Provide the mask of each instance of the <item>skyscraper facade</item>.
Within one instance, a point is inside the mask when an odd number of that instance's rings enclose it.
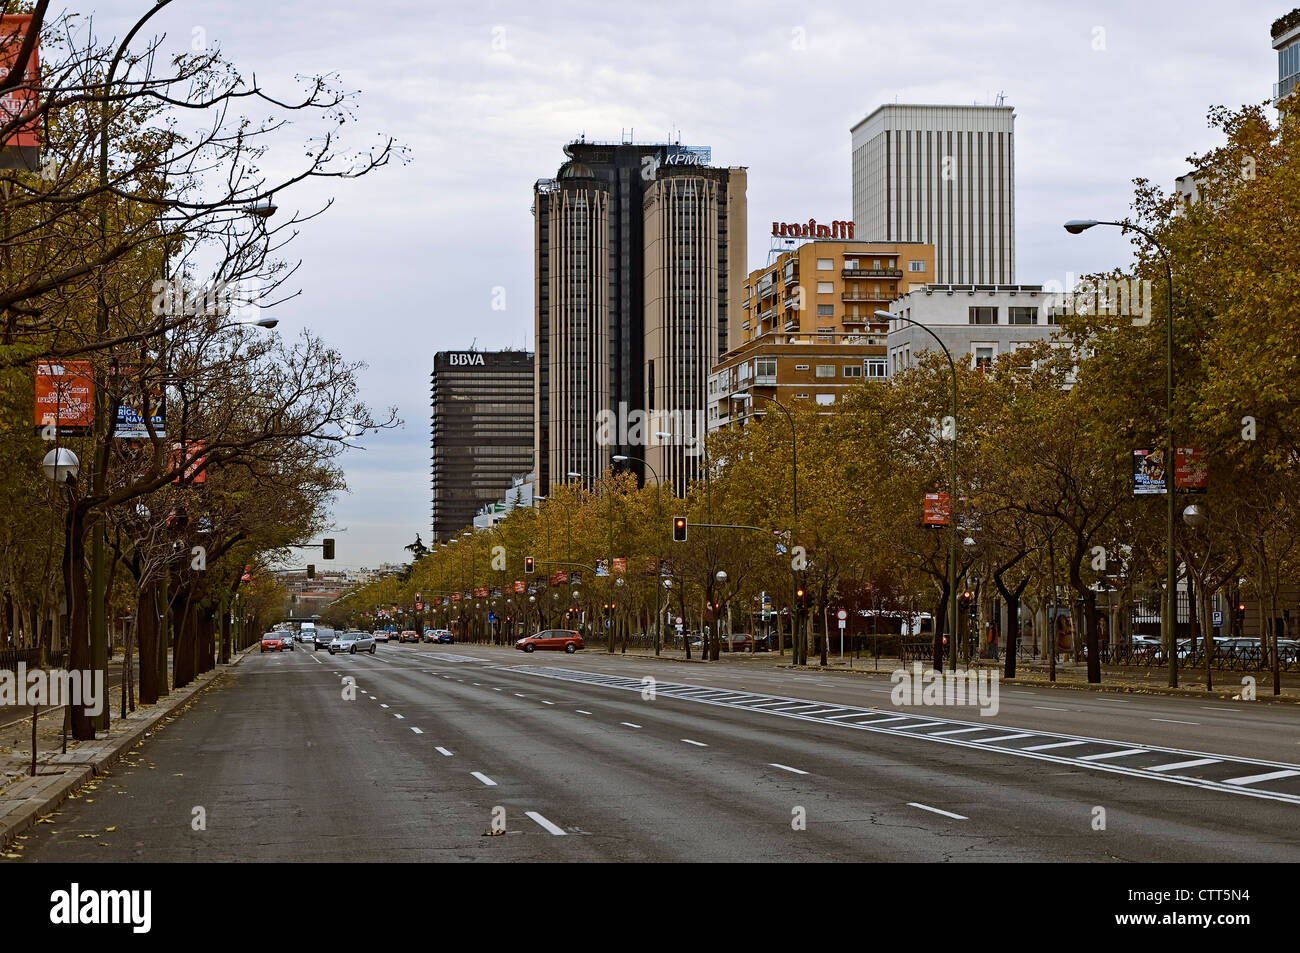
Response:
[[[1009,106],[893,105],[881,106],[852,128],[852,188],[856,238],[875,241],[922,242],[936,246],[935,280],[942,283],[1010,284],[1014,282],[1014,110]]]

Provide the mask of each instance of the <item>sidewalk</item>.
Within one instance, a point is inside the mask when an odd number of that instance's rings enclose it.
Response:
[[[53,727],[38,728],[43,734],[37,760],[37,776],[30,777],[30,760],[24,764],[9,748],[0,745],[0,766],[8,769],[0,777],[0,846],[8,851],[16,836],[40,822],[78,787],[106,770],[125,753],[142,742],[164,720],[194,701],[199,694],[216,682],[233,666],[239,664],[248,653],[258,648],[257,644],[232,656],[230,664],[219,664],[211,671],[198,676],[190,685],[170,693],[154,705],[140,706],[124,719],[112,717],[109,730],[98,732],[96,740],[80,742],[69,740],[67,754],[61,753],[60,738],[62,719]],[[30,738],[30,724],[22,727],[26,743]],[[24,753],[30,759],[30,748]],[[14,771],[20,765],[21,775]]]

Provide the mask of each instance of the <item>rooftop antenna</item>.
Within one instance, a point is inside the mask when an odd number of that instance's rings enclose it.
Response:
[[[1005,91],[1000,91],[997,95],[995,105],[1000,106],[1005,105]]]

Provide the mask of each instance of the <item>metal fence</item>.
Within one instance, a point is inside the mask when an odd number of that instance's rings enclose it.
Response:
[[[1252,648],[1243,647],[1239,648],[1215,648],[1211,654],[1210,667],[1216,670],[1260,671],[1272,669],[1272,653],[1269,647]],[[1168,666],[1168,657],[1163,648],[1118,646],[1101,650],[1101,661],[1110,664],[1157,667]],[[1204,669],[1206,665],[1205,653],[1203,649],[1192,650],[1180,648],[1177,654],[1180,668],[1189,669]],[[1300,672],[1300,651],[1283,645],[1279,653],[1279,670],[1289,672]]]
[[[19,662],[25,663],[27,668],[35,668],[40,666],[40,648],[24,648],[22,649],[0,649],[0,670],[16,671]],[[65,651],[50,652],[49,668],[64,668],[64,661]]]

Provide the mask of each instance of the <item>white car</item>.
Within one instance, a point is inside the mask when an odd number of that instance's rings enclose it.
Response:
[[[328,650],[331,655],[341,652],[345,652],[349,654],[356,654],[360,652],[368,652],[373,655],[376,650],[376,641],[371,634],[358,631],[340,633],[329,643]]]
[[[383,641],[381,642],[387,643],[390,639],[390,633],[384,629],[373,633],[374,639],[378,642]]]

